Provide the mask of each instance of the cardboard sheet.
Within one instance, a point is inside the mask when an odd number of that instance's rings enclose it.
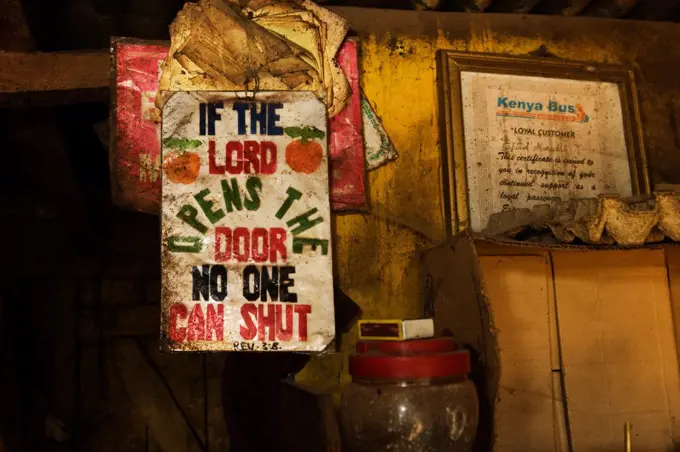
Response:
[[[633,451],[674,451],[673,438],[678,438],[680,383],[664,250],[636,250],[636,251],[592,253],[553,253],[557,307],[559,315],[561,345],[568,403],[568,414],[574,452],[622,450],[624,422],[631,422],[633,427]]]
[[[492,309],[500,360],[500,371],[498,395],[496,410],[497,450],[520,452],[544,452],[548,446],[555,451],[555,427],[560,424],[554,418],[554,394],[552,368],[559,368],[559,362],[552,363],[551,325],[556,319],[551,318],[552,286],[549,264],[543,256],[480,256],[480,262],[490,309]]]
[[[680,381],[673,313],[680,314],[680,248],[664,247],[601,251],[595,248],[505,244],[464,235],[425,253],[424,257],[429,303],[434,306],[435,333],[450,330],[455,339],[473,349],[473,377],[480,395],[480,425],[477,444],[481,450],[508,451],[556,451],[593,452],[624,450],[624,422],[633,423],[633,451],[674,451],[680,435],[677,423],[680,415]]]

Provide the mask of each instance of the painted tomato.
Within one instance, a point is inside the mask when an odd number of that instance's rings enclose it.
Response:
[[[323,159],[323,147],[314,139],[324,139],[325,133],[314,127],[291,127],[284,130],[287,135],[292,138],[299,138],[292,141],[286,146],[285,153],[286,162],[293,171],[306,174],[311,174],[319,168]]]
[[[163,159],[163,167],[165,175],[170,182],[181,184],[191,184],[195,182],[199,174],[201,164],[200,157],[195,152],[177,151],[165,155]]]
[[[317,170],[319,167],[323,158],[323,151],[321,146],[317,143],[312,141],[305,143],[301,140],[294,140],[286,146],[286,161],[289,167],[294,171],[300,173],[310,174]]]
[[[199,174],[201,163],[199,155],[194,152],[188,151],[186,149],[195,148],[201,145],[201,140],[192,140],[185,138],[179,138],[171,137],[163,140],[163,144],[164,148],[176,149],[178,150],[166,153],[163,158],[163,167],[164,173],[168,180],[174,183],[183,184],[191,184],[195,182]]]

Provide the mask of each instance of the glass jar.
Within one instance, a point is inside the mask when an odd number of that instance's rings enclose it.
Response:
[[[470,356],[466,350],[456,350],[454,342],[447,338],[396,342],[358,342],[357,353],[350,357],[350,372],[353,381],[343,390],[340,416],[344,452],[470,452],[475,435],[478,419],[478,401],[475,386],[467,377],[470,370]]]

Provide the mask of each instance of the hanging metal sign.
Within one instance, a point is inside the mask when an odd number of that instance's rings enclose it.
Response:
[[[327,145],[326,108],[311,92],[273,92],[249,93],[208,92],[166,92],[162,118],[162,342],[165,349],[176,351],[322,351],[334,337],[333,289]]]

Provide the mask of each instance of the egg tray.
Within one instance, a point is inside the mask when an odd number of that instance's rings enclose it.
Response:
[[[587,244],[633,246],[666,241],[680,241],[680,199],[677,192],[670,191],[658,191],[648,195],[642,195],[631,198],[624,198],[614,195],[602,195],[596,198],[580,198],[548,204],[535,205],[532,209],[525,208],[508,210],[491,215],[486,228],[480,234],[486,237],[504,237],[518,240],[535,239],[540,235],[542,242],[546,240],[569,244],[581,241]]]

